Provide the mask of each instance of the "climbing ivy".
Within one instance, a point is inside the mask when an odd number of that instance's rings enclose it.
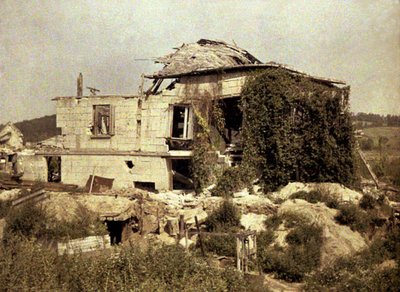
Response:
[[[304,76],[294,75],[279,68],[259,72],[248,78],[242,92],[242,100],[241,105],[244,117],[242,131],[242,138],[244,149],[243,169],[247,169],[248,181],[258,177],[264,190],[273,190],[291,181],[314,182],[337,182],[345,184],[353,183],[354,175],[353,148],[354,144],[350,116],[347,110],[349,87],[340,88],[320,83]]]

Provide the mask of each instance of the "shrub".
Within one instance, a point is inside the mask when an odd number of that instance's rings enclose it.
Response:
[[[359,206],[363,209],[374,209],[375,206],[377,202],[373,196],[369,194],[364,194],[359,203]]]
[[[372,150],[374,145],[373,140],[373,139],[368,137],[367,139],[362,139],[359,141],[360,145],[360,148],[363,150],[367,151]]]
[[[268,218],[265,223],[267,231],[262,233],[257,239],[257,253],[258,263],[264,272],[272,272],[276,274],[278,278],[284,279],[290,281],[302,281],[305,275],[314,269],[319,266],[322,242],[322,228],[318,226],[311,224],[307,218],[297,213],[283,213],[285,214],[275,215]],[[291,228],[286,237],[287,247],[285,248],[276,245],[270,246],[274,241],[275,236],[273,230],[277,229],[282,223],[287,228]]]
[[[222,270],[211,267],[202,259],[193,256],[176,246],[151,247],[145,250],[141,250],[135,246],[127,247],[119,250],[90,255],[80,254],[65,256],[57,256],[56,252],[29,240],[19,239],[11,245],[5,246],[0,246],[0,287],[5,290],[11,290],[26,291],[30,290],[47,291],[194,291],[202,290],[207,291],[249,291],[249,285],[241,274],[231,269]]]
[[[357,231],[362,233],[366,232],[369,227],[371,222],[372,222],[372,219],[366,212],[359,209],[354,205],[347,205],[349,206],[344,205],[344,206],[339,207],[339,212],[340,213],[335,216],[335,220],[340,224],[349,226],[352,230]]]
[[[392,268],[388,267],[384,268],[378,266],[385,260],[396,258],[400,251],[400,244],[398,244],[399,237],[398,228],[394,230],[390,231],[386,239],[379,238],[373,241],[371,245],[367,248],[350,257],[340,258],[330,265],[316,272],[306,279],[306,290],[315,291],[323,291],[327,290],[340,291],[397,291],[400,284],[400,271],[399,266]]]
[[[11,201],[7,200],[0,200],[0,219],[5,217],[10,209],[11,207]]]
[[[90,235],[101,235],[108,234],[105,225],[101,222],[96,214],[92,212],[82,205],[79,205],[75,211],[74,218],[70,221],[60,221],[56,219],[54,215],[50,214],[42,205],[28,202],[21,206],[11,209],[6,218],[5,238],[14,235],[43,240],[50,240],[71,239],[89,236]]]
[[[232,167],[231,168],[227,168],[219,178],[215,187],[212,191],[211,193],[213,196],[232,197],[234,192],[236,192],[243,188],[245,186],[245,182],[243,180],[243,175],[240,167]]]
[[[203,236],[203,245],[206,251],[210,252],[215,253],[222,256],[228,256],[232,257],[236,256],[236,237],[233,235],[219,235],[217,236],[210,234],[211,235]],[[199,247],[199,241],[198,240],[195,247]]]
[[[292,282],[302,281],[307,273],[309,273],[319,266],[321,253],[322,239],[322,229],[323,228],[308,224],[303,225],[299,225],[289,232],[286,238],[288,245],[287,249],[275,245],[265,248],[261,248],[258,254],[259,263],[264,272],[271,272],[276,273],[277,277]]]
[[[356,205],[346,205],[339,207],[339,214],[335,215],[335,220],[340,224],[349,226],[353,231],[357,231],[363,233],[367,231],[369,227],[372,222],[373,217],[364,211],[359,209]]]
[[[50,219],[50,218],[43,206],[39,204],[35,204],[31,202],[27,202],[21,206],[13,208],[10,210],[5,218],[6,222],[6,226],[4,232],[4,237],[7,239],[13,234],[20,236],[28,237],[41,238],[47,237],[49,229],[47,225]]]
[[[208,231],[226,231],[233,230],[237,229],[240,225],[240,219],[241,215],[239,209],[229,200],[225,199],[219,207],[213,212],[209,215],[205,223]]]
[[[301,191],[295,193],[290,196],[290,199],[302,199],[314,204],[314,203],[321,202],[325,203],[326,206],[330,208],[337,208],[339,207],[339,203],[338,201],[329,191],[321,189],[316,189],[318,190],[313,190],[309,192]]]

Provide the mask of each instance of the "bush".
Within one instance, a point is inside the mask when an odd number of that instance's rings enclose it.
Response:
[[[21,206],[11,209],[6,218],[5,238],[6,239],[12,235],[14,235],[43,240],[50,240],[71,239],[89,236],[92,235],[101,235],[108,234],[105,225],[101,222],[96,214],[92,212],[82,205],[78,205],[73,220],[69,221],[60,221],[56,219],[54,215],[49,213],[42,205],[28,202]]]
[[[349,226],[353,231],[357,231],[361,233],[365,233],[368,229],[373,220],[372,216],[364,211],[359,209],[356,205],[345,205],[339,207],[339,214],[335,215],[335,220],[340,224]]]
[[[10,209],[11,207],[11,201],[7,200],[0,200],[0,219],[5,217]]]
[[[227,168],[219,178],[216,185],[212,190],[211,194],[214,196],[228,197],[232,197],[234,192],[236,192],[243,188],[245,185],[243,178],[244,177],[242,173],[241,168],[237,167],[230,167],[232,168]]]
[[[374,209],[375,206],[377,202],[373,196],[369,194],[364,194],[359,203],[359,206],[363,209],[367,210],[370,209]]]
[[[27,202],[21,206],[13,208],[10,210],[5,218],[6,222],[6,226],[4,231],[4,235],[5,239],[9,238],[12,234],[29,238],[33,237],[36,238],[47,238],[49,233],[49,229],[47,224],[50,220],[50,218],[42,205],[31,203],[33,202]]]
[[[286,237],[288,247],[284,248],[277,246],[272,246],[265,248],[260,248],[260,244],[258,244],[259,251],[258,254],[259,263],[264,272],[272,272],[276,274],[278,278],[293,282],[302,281],[306,275],[319,266],[321,253],[322,239],[322,228],[314,225],[306,224],[304,225],[300,225],[291,230]]]
[[[332,208],[337,208],[339,207],[339,203],[337,199],[330,193],[326,190],[318,189],[317,190],[313,190],[309,192],[301,191],[295,193],[290,196],[290,199],[302,199],[314,204],[318,202],[324,202],[327,207]]]
[[[372,221],[372,217],[367,214],[366,212],[361,210],[354,205],[347,205],[339,207],[339,214],[335,216],[335,220],[340,224],[349,226],[353,231],[357,231],[363,233],[367,231]]]
[[[368,137],[367,139],[361,139],[359,142],[360,144],[360,148],[363,150],[368,151],[373,149],[374,144],[373,139]]]
[[[205,223],[206,225],[207,231],[229,231],[238,229],[240,225],[240,219],[241,215],[239,209],[229,200],[225,199],[219,207],[213,212],[209,215]]]
[[[181,248],[174,246],[151,247],[146,250],[142,250],[134,246],[121,249],[117,252],[111,251],[98,254],[78,254],[66,256],[57,256],[55,251],[44,247],[38,243],[27,240],[20,239],[7,246],[0,246],[0,287],[5,290],[31,291],[132,291],[196,291],[200,289],[206,291],[249,291],[249,285],[241,274],[231,269],[220,270],[209,266],[203,259],[191,256]]]
[[[236,255],[236,237],[233,235],[219,235],[217,236],[210,234],[211,235],[203,236],[203,245],[206,251],[214,253],[222,256],[226,256],[235,257]],[[200,247],[199,241],[197,241],[196,246],[196,247]]]
[[[323,291],[327,290],[340,291],[397,291],[400,284],[400,276],[399,261],[397,257],[397,267],[392,268],[388,267],[384,268],[379,266],[383,261],[396,258],[400,253],[399,234],[399,229],[391,230],[386,239],[377,239],[367,248],[350,257],[340,258],[330,265],[316,272],[306,279],[306,290],[315,291]]]

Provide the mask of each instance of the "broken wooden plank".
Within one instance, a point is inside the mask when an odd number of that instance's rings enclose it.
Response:
[[[34,202],[40,199],[44,199],[45,196],[46,198],[45,190],[42,188],[35,191],[34,191],[27,195],[20,198],[16,199],[11,202],[12,207],[16,206],[29,201],[34,201]]]

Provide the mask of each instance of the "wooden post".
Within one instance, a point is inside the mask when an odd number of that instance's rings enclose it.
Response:
[[[144,215],[143,204],[143,199],[140,199],[140,222],[139,220],[140,226],[140,234],[143,235],[143,224],[144,226],[143,219]]]
[[[183,238],[185,234],[185,230],[184,230],[185,228],[184,215],[180,215],[179,218],[179,230],[178,241]]]
[[[185,246],[187,253],[189,249],[188,240],[188,229],[186,227],[188,226],[185,226]]]
[[[236,237],[236,262],[237,270],[240,271],[240,242],[238,237]]]
[[[206,256],[205,253],[203,244],[202,239],[202,238],[199,225],[198,221],[197,216],[195,216],[195,220],[196,226],[198,233],[199,240],[202,256],[204,257]]]

